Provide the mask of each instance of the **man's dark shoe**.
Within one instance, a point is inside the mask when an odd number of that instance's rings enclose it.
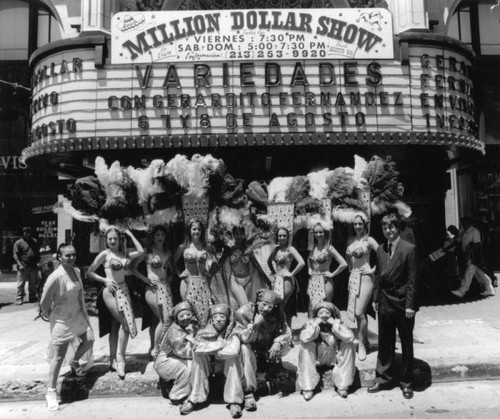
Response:
[[[388,390],[392,388],[391,387],[389,383],[377,383],[367,389],[367,392],[370,393],[377,393],[384,390]]]
[[[405,387],[402,389],[403,397],[406,399],[412,399],[414,394],[413,389],[410,387]]]

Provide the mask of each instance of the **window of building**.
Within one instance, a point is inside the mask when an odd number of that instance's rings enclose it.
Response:
[[[466,44],[470,45],[472,44],[470,12],[470,7],[465,7],[460,9],[454,14],[450,20],[448,31],[448,36],[452,37],[461,41]]]
[[[492,1],[487,4],[479,4],[478,7],[479,31],[481,50],[481,55],[500,55],[500,24],[499,20],[500,8],[491,9]]]
[[[28,60],[30,52],[29,45],[30,36],[33,36],[36,41],[32,47],[40,47],[50,42],[61,39],[61,33],[59,25],[46,7],[42,3],[30,2],[18,0],[2,0],[0,3],[0,60],[4,61],[9,60]],[[36,20],[34,23],[30,18],[30,13],[36,13]],[[34,31],[34,35],[30,35],[30,31]]]
[[[53,16],[47,11],[42,9],[38,9],[37,12],[38,29],[37,32],[37,48],[56,40],[61,39],[61,34],[59,26],[57,22]]]
[[[19,30],[19,28],[29,28],[29,6],[27,2],[10,0],[0,1],[0,60],[28,60],[28,31]]]

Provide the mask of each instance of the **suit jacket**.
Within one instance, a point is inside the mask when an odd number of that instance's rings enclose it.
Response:
[[[385,304],[384,308],[399,311],[405,311],[407,308],[418,311],[417,292],[418,260],[415,246],[400,238],[394,250],[394,254],[390,260],[386,250],[386,245],[378,247],[377,254],[377,267],[375,275],[375,285],[373,297],[373,302]]]

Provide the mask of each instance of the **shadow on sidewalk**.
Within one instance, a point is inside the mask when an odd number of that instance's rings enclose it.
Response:
[[[89,398],[89,394],[98,380],[108,372],[108,368],[107,365],[98,365],[91,368],[88,373],[84,378],[79,378],[74,376],[70,373],[66,374],[61,384],[60,395],[62,404],[65,404],[88,399]]]

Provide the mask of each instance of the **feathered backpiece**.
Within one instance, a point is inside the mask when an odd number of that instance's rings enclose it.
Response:
[[[94,176],[87,176],[76,180],[74,184],[68,187],[72,207],[83,215],[86,216],[93,216],[97,219],[100,210],[106,201],[106,194],[99,180]],[[69,205],[65,208],[69,209]]]
[[[112,223],[119,222],[127,218],[135,218],[142,214],[142,209],[138,202],[137,187],[130,177],[127,171],[122,168],[117,160],[109,168],[107,179],[107,192],[106,201],[102,207],[100,213],[101,217],[108,219]]]
[[[286,195],[293,181],[293,177],[277,177],[272,180],[269,184],[268,189],[268,202],[286,202]]]
[[[296,204],[308,197],[311,189],[311,184],[309,178],[306,176],[297,176],[293,178],[289,187],[285,194],[285,201]]]
[[[246,194],[248,198],[255,207],[259,210],[267,210],[268,195],[267,186],[263,183],[257,181],[253,181],[249,183],[249,184],[246,190]]]
[[[310,196],[319,200],[326,198],[328,190],[328,186],[326,180],[331,174],[329,169],[322,169],[324,170],[309,173],[307,176],[309,178],[311,186],[310,191]]]
[[[187,195],[182,196],[182,206],[184,218],[184,223],[188,225],[195,221],[200,222],[204,227],[206,229],[208,225],[209,205],[209,201],[207,196]]]
[[[377,156],[373,156],[367,166],[363,176],[366,180],[370,188],[371,196],[372,200],[371,205],[371,209],[374,214],[379,214],[395,207],[402,216],[407,216],[411,215],[411,208],[401,201],[403,195],[404,189],[402,185],[398,180],[398,173],[395,168],[395,163],[390,161],[385,161]]]
[[[248,201],[248,198],[245,192],[244,183],[243,179],[236,179],[232,176],[230,174],[226,174],[223,179],[224,181],[221,187],[221,195],[219,198],[220,205],[224,205],[236,208],[240,208],[245,207]]]

